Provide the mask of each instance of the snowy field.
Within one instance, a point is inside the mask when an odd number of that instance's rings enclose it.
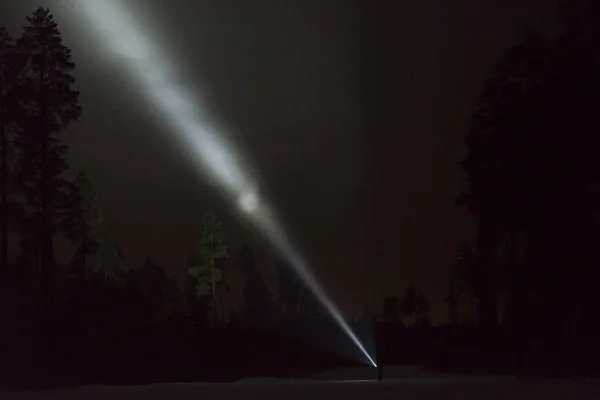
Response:
[[[521,399],[600,399],[600,379],[566,379],[562,380],[538,379],[526,380],[505,376],[460,376],[431,373],[416,367],[388,367],[385,371],[384,382],[377,382],[375,368],[345,368],[326,372],[313,377],[300,380],[280,380],[268,377],[247,379],[233,383],[178,383],[136,386],[106,386],[73,388],[42,392],[27,391],[13,392],[0,392],[0,399],[108,399],[112,400],[163,399],[173,400],[184,399],[281,399],[285,400],[304,399],[314,400],[321,399]]]

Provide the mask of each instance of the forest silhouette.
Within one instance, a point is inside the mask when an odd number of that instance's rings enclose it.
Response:
[[[71,170],[66,158],[68,149],[60,137],[85,111],[80,104],[73,73],[76,67],[49,9],[37,8],[27,18],[17,38],[0,27],[0,352],[3,385],[157,382],[162,381],[233,380],[252,375],[303,376],[327,368],[355,363],[339,352],[344,336],[285,262],[278,264],[276,294],[264,281],[254,249],[247,245],[232,250],[219,217],[207,209],[198,230],[197,246],[189,252],[184,283],[166,274],[167,268],[149,257],[140,265],[131,265],[106,225],[100,200],[84,171]],[[350,325],[361,337],[375,324],[379,362],[387,364],[420,364],[445,371],[559,375],[596,373],[600,365],[599,322],[595,315],[600,298],[595,279],[600,245],[600,123],[596,115],[600,107],[599,6],[594,2],[582,0],[560,3],[560,32],[552,37],[530,30],[522,30],[519,43],[507,50],[489,74],[465,136],[467,152],[463,160],[464,190],[456,200],[477,222],[476,239],[462,241],[448,264],[446,301],[449,313],[444,321],[431,321],[427,295],[415,281],[384,299],[380,313],[367,310]],[[236,271],[244,275],[243,304],[239,311],[232,306],[228,276]],[[70,242],[70,262],[59,262],[54,245],[58,237]]]

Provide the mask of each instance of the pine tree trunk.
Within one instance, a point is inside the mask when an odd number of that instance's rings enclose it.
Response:
[[[471,315],[471,320],[473,324],[475,318],[474,301],[474,297],[472,291],[469,292],[470,301]]]
[[[87,279],[86,252],[87,251],[86,246],[86,231],[85,222],[82,222],[81,228],[82,234],[81,253],[82,251],[81,257],[82,263],[81,267],[82,269],[81,273],[85,281]]]
[[[212,279],[212,305],[213,319],[213,323],[216,323],[216,310],[217,306],[216,301],[215,271],[215,267],[214,258],[211,253],[211,260],[210,258],[211,263]]]
[[[0,275],[4,274],[7,270],[8,258],[8,215],[7,192],[7,157],[8,151],[7,147],[6,128],[4,110],[0,109],[0,124],[0,220],[0,233],[2,237],[0,247]],[[0,80],[0,91],[3,84]]]
[[[227,301],[228,309],[230,313],[230,322],[232,318],[232,303],[231,292],[230,288],[228,288],[226,294],[227,292]]]
[[[221,309],[222,325],[225,325],[224,305],[223,294],[223,290],[221,290],[221,292],[219,296]]]
[[[44,97],[45,87],[45,53],[42,57],[42,62],[39,81],[40,87],[39,108],[40,106],[38,133],[40,142],[41,162],[41,219],[39,228],[40,234],[42,278],[41,317],[42,330],[40,332],[44,337],[44,347],[42,358],[50,357],[51,340],[50,323],[50,315],[53,303],[53,290],[54,264],[52,258],[52,232],[51,209],[51,195],[48,154],[49,150],[48,135],[45,125],[45,101]]]
[[[44,313],[45,313],[50,300],[50,280],[51,274],[49,262],[48,223],[49,216],[48,214],[47,175],[46,171],[47,157],[47,151],[46,144],[42,142],[41,149],[42,168],[41,173],[41,214],[39,230],[41,251],[41,268],[43,300],[46,305],[44,307]]]

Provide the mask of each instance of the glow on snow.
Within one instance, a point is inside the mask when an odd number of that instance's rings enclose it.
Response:
[[[247,165],[243,165],[241,157],[222,134],[217,134],[217,129],[207,122],[208,118],[200,113],[201,103],[175,77],[173,65],[167,62],[172,59],[162,51],[134,19],[134,15],[122,1],[100,0],[69,1],[69,12],[77,11],[73,16],[85,17],[87,29],[93,29],[93,33],[105,53],[115,58],[147,98],[161,114],[171,127],[178,146],[197,164],[198,170],[214,181],[223,190],[226,198],[235,200],[238,211],[271,241],[317,298],[374,367],[375,363],[300,255],[293,247],[268,206],[261,197]]]

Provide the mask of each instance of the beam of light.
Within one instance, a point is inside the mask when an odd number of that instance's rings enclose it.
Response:
[[[291,245],[283,230],[277,221],[269,207],[261,207],[256,208],[253,212],[247,215],[250,220],[261,229],[261,230],[273,243],[277,248],[287,259],[290,264],[306,285],[311,289],[313,294],[337,323],[364,355],[370,364],[375,367],[377,366],[375,362],[356,335],[352,330],[343,317],[340,311],[335,304],[329,297],[320,283],[300,255]]]
[[[284,231],[277,222],[272,209],[259,195],[256,183],[249,173],[248,165],[244,165],[240,156],[222,134],[217,134],[218,129],[207,122],[208,118],[200,114],[199,108],[200,102],[192,96],[189,90],[176,79],[175,68],[168,60],[171,60],[140,26],[123,3],[109,0],[72,0],[67,11],[78,21],[83,17],[86,23],[85,28],[93,30],[93,37],[106,53],[111,55],[127,73],[176,134],[172,137],[192,161],[198,163],[198,171],[203,173],[223,190],[226,198],[235,200],[237,211],[257,228],[289,262],[296,272],[337,323],[364,355],[371,365],[377,365],[342,316],[340,311],[332,301],[300,255],[293,247]]]

